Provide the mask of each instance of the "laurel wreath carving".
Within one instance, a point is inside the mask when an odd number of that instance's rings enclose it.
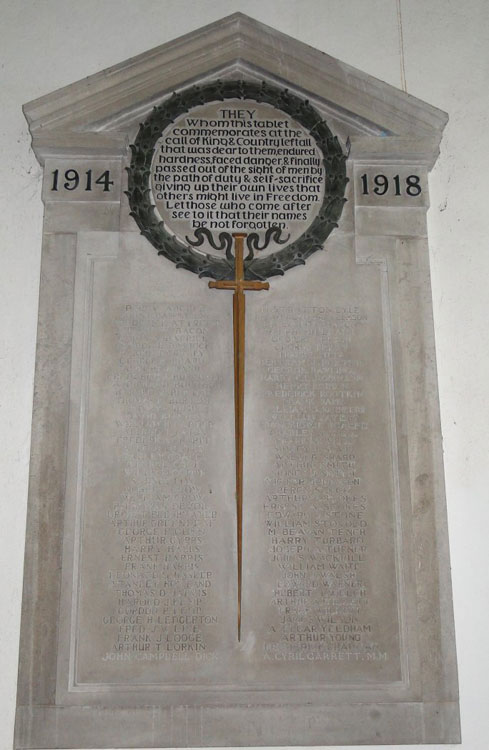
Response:
[[[163,131],[181,115],[198,105],[229,99],[248,99],[269,104],[288,114],[305,128],[315,140],[322,154],[325,171],[325,193],[319,212],[313,221],[296,241],[262,258],[250,253],[244,264],[245,278],[262,280],[275,275],[283,275],[288,269],[304,263],[316,251],[322,249],[324,242],[337,225],[346,200],[344,196],[347,182],[345,155],[337,138],[308,101],[266,82],[257,83],[240,80],[225,81],[217,80],[209,84],[190,87],[174,94],[162,104],[156,107],[141,125],[134,143],[130,146],[132,153],[131,165],[128,169],[128,197],[132,216],[141,232],[162,255],[177,265],[203,277],[225,280],[234,278],[234,260],[229,252],[223,257],[198,252],[169,233],[158,216],[151,200],[150,175],[155,146]],[[230,250],[222,238],[218,248]]]

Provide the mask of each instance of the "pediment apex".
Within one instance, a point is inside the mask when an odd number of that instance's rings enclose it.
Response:
[[[41,162],[51,153],[87,153],[92,146],[97,153],[120,154],[127,148],[128,138],[124,135],[133,119],[142,119],[152,105],[174,90],[209,76],[228,75],[231,70],[248,70],[301,91],[315,102],[323,102],[325,108],[349,124],[352,140],[361,136],[390,137],[410,142],[409,152],[413,151],[412,145],[418,138],[421,145],[419,160],[434,164],[447,115],[436,108],[242,13],[237,12],[105,70],[28,103],[23,108],[32,134],[34,150]]]

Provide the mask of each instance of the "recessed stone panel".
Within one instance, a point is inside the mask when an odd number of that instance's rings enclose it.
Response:
[[[242,642],[236,636],[236,565],[233,415],[231,313],[226,295],[209,292],[201,281],[155,257],[137,234],[120,235],[120,245],[103,233],[79,234],[75,296],[67,513],[74,531],[65,545],[62,608],[69,624],[60,642],[60,683],[69,663],[67,693],[108,686],[209,689],[218,684],[247,689],[286,684],[293,688],[333,683],[398,683],[403,680],[402,603],[406,598],[400,568],[401,526],[395,412],[392,401],[392,360],[385,263],[355,264],[352,245],[333,249],[249,303],[245,431],[244,558]]]

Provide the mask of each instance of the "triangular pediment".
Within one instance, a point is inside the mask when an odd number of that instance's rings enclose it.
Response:
[[[442,132],[447,120],[445,113],[316,49],[240,13],[236,13],[101,72],[26,104],[23,109],[32,133],[34,151],[42,163],[46,156],[69,154],[123,155],[138,126],[152,107],[180,88],[214,78],[242,78],[246,80],[265,80],[290,89],[309,99],[328,121],[342,140],[351,144],[352,154],[355,158],[388,160],[392,158],[422,161],[430,166],[436,159]]]

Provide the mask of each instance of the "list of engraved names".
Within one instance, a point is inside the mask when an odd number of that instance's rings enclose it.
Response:
[[[123,423],[118,431],[117,446],[124,465],[124,488],[106,513],[112,537],[117,539],[113,563],[106,573],[109,594],[103,623],[110,633],[111,645],[103,660],[165,660],[186,659],[209,649],[209,637],[219,624],[219,616],[212,606],[214,575],[213,563],[206,554],[217,518],[217,510],[210,506],[201,488],[205,450],[210,429],[209,394],[213,377],[204,371],[208,356],[205,333],[209,323],[202,311],[189,305],[131,304],[121,310],[117,333],[119,366],[112,376],[113,392],[122,409]],[[161,402],[162,375],[165,379],[165,400]],[[143,334],[152,331],[151,341]]]
[[[368,310],[357,304],[317,305],[313,300],[302,304],[264,305],[256,310],[249,325],[261,335],[263,344],[260,368],[262,383],[261,418],[270,439],[261,488],[262,498],[259,510],[267,541],[267,594],[261,593],[267,605],[262,648],[263,660],[277,664],[291,661],[359,663],[396,661],[398,649],[395,608],[387,610],[393,617],[392,625],[379,615],[379,595],[385,604],[395,589],[395,565],[391,547],[384,561],[377,567],[380,526],[389,522],[389,472],[378,473],[367,447],[371,440],[386,441],[381,407],[377,399],[383,388],[368,377],[367,357],[374,353],[373,325]]]

